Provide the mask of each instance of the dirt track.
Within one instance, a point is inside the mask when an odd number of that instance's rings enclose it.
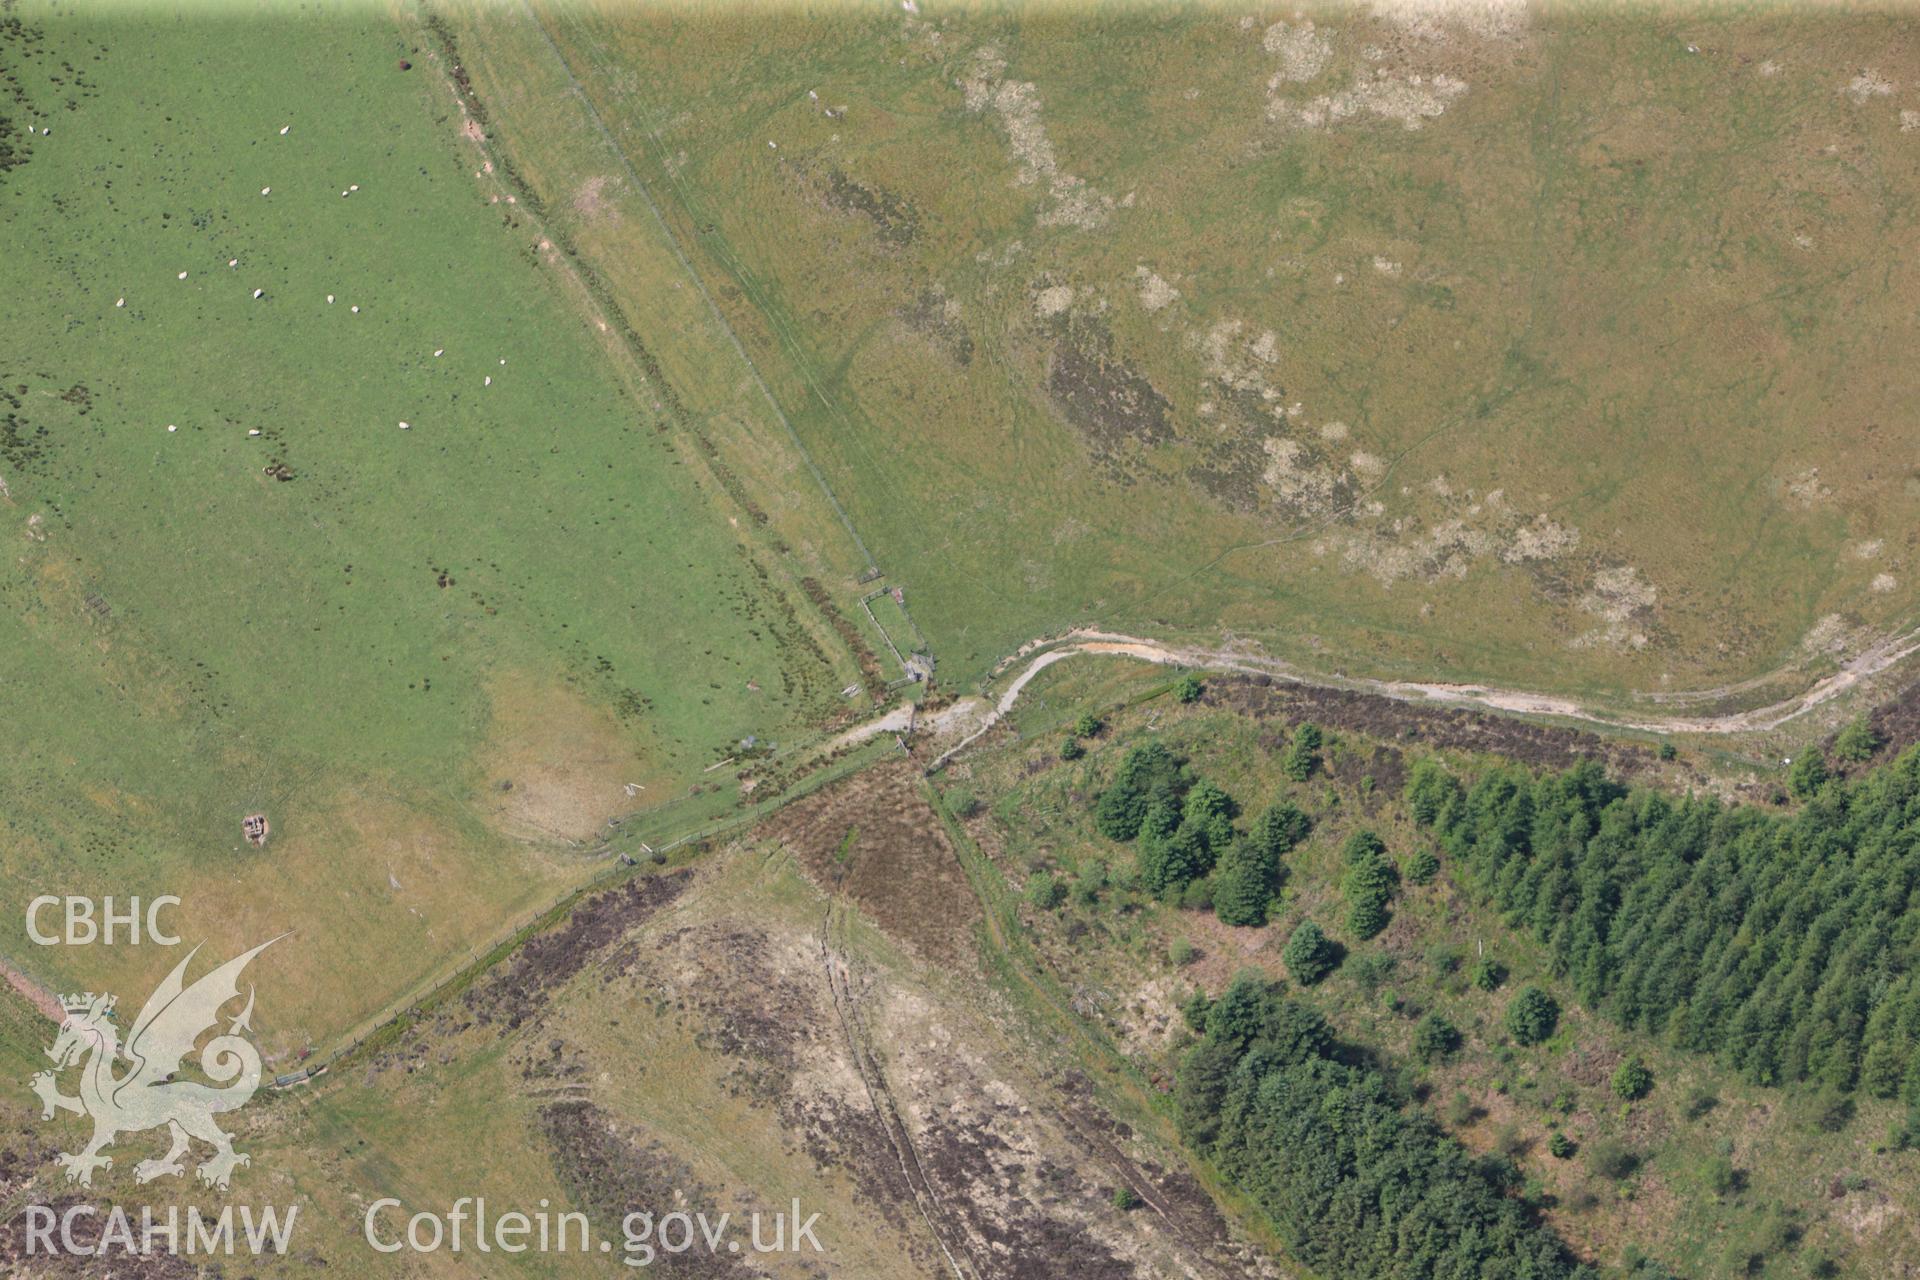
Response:
[[[1076,654],[1108,654],[1166,665],[1268,677],[1286,683],[1372,695],[1418,705],[1476,708],[1503,713],[1554,717],[1613,728],[1658,733],[1730,734],[1771,730],[1828,701],[1920,651],[1920,629],[1897,634],[1872,645],[1796,697],[1749,710],[1710,716],[1667,716],[1640,718],[1604,711],[1570,699],[1526,691],[1498,689],[1484,685],[1395,681],[1305,673],[1285,662],[1247,650],[1173,646],[1139,637],[1081,628],[1057,637],[1041,637],[1021,647],[993,672],[997,677],[1034,654],[994,698],[963,697],[918,726],[939,736],[960,732],[961,739],[946,749],[934,764],[942,764],[991,729],[1009,712],[1028,683],[1046,667]],[[906,728],[907,711],[899,710],[845,732],[835,745],[860,741],[881,732]],[[1735,691],[1731,688],[1659,695],[1660,702],[1709,701]],[[1753,687],[1768,678],[1763,676],[1740,687]]]

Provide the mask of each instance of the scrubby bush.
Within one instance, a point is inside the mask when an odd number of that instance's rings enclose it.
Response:
[[[1027,885],[1027,896],[1030,903],[1038,909],[1050,911],[1058,907],[1065,900],[1066,890],[1052,873],[1043,871],[1030,876]]]
[[[1349,909],[1346,921],[1347,930],[1358,939],[1369,939],[1384,931],[1390,917],[1381,901],[1368,898],[1353,903]]]
[[[1701,1159],[1697,1169],[1697,1176],[1702,1186],[1715,1196],[1726,1196],[1734,1193],[1740,1189],[1742,1181],[1741,1175],[1729,1158],[1723,1155],[1716,1154]]]
[[[1422,848],[1413,853],[1407,860],[1406,877],[1412,884],[1428,884],[1436,878],[1440,869],[1439,859],[1430,849]]]
[[[1183,762],[1158,741],[1135,747],[1124,757],[1113,780],[1095,801],[1095,824],[1102,834],[1116,841],[1129,841],[1138,836],[1150,810],[1157,805],[1171,807],[1175,813],[1193,781]]]
[[[1414,1054],[1423,1062],[1435,1062],[1449,1057],[1460,1048],[1462,1041],[1461,1033],[1451,1022],[1438,1012],[1430,1012],[1416,1025],[1413,1041]]]
[[[1206,1030],[1206,1021],[1212,1002],[1201,989],[1196,987],[1180,1006],[1183,1019],[1194,1032],[1201,1033]]]
[[[1253,824],[1250,838],[1265,852],[1277,859],[1290,852],[1311,830],[1311,820],[1304,812],[1286,800],[1279,800],[1267,808]]]
[[[1837,1133],[1843,1130],[1851,1123],[1856,1109],[1853,1099],[1830,1088],[1817,1095],[1814,1102],[1813,1117],[1815,1125],[1823,1132]]]
[[[1494,1151],[1509,1161],[1516,1161],[1525,1156],[1531,1148],[1533,1141],[1518,1123],[1510,1121],[1499,1126],[1494,1137]],[[1517,1184],[1517,1176],[1510,1180]]]
[[[1079,740],[1069,736],[1061,743],[1059,754],[1062,759],[1068,761],[1077,760],[1085,756],[1086,752]]]
[[[1851,722],[1836,736],[1833,749],[1834,756],[1844,763],[1861,763],[1871,758],[1881,744],[1879,736],[1866,716],[1862,715]]]
[[[1180,894],[1180,906],[1185,910],[1206,911],[1211,910],[1214,905],[1214,887],[1211,877],[1204,876],[1186,883]]]
[[[1321,980],[1338,965],[1339,955],[1338,948],[1315,923],[1309,920],[1302,923],[1295,929],[1282,951],[1282,959],[1290,976],[1302,986],[1310,986]]]
[[[1292,740],[1282,759],[1282,771],[1296,782],[1305,782],[1311,777],[1319,764],[1319,752],[1323,739],[1319,728],[1311,723],[1302,723],[1296,730]]]
[[[1181,809],[1179,803],[1162,797],[1149,803],[1142,818],[1139,835],[1143,837],[1169,838],[1179,828],[1181,820]]]
[[[1354,980],[1369,992],[1374,991],[1393,975],[1397,967],[1397,961],[1392,955],[1377,949],[1371,949],[1353,960],[1347,967]]]
[[[1075,904],[1084,908],[1091,908],[1097,905],[1109,882],[1109,873],[1106,863],[1099,861],[1091,861],[1085,864],[1073,883],[1070,893]]]
[[[1352,832],[1342,844],[1341,849],[1342,862],[1350,867],[1364,863],[1369,864],[1383,860],[1386,850],[1385,842],[1372,830],[1362,828]]]
[[[1521,989],[1508,1004],[1503,1021],[1508,1032],[1522,1045],[1532,1045],[1542,1042],[1551,1036],[1557,1025],[1560,1010],[1556,1001],[1544,991],[1533,985]]]
[[[1890,1127],[1887,1145],[1892,1151],[1901,1152],[1920,1148],[1920,1105],[1914,1105],[1909,1107],[1904,1119]]]
[[[1076,719],[1072,732],[1076,737],[1085,738],[1090,738],[1098,735],[1104,727],[1102,721],[1091,712],[1084,712]]]
[[[1265,1027],[1276,994],[1262,974],[1252,971],[1237,974],[1222,994],[1212,1005],[1207,1015],[1206,1034],[1209,1039],[1230,1044],[1237,1050],[1244,1050]]]
[[[1188,883],[1207,871],[1207,851],[1196,831],[1182,827],[1167,839],[1144,835],[1138,842],[1136,856],[1139,878],[1146,891],[1164,900],[1177,901]]]
[[[1603,1139],[1592,1146],[1589,1153],[1589,1166],[1596,1175],[1614,1181],[1618,1181],[1630,1176],[1640,1165],[1640,1155],[1617,1140]]]
[[[1654,1081],[1650,1070],[1638,1056],[1629,1056],[1621,1062],[1612,1075],[1610,1084],[1614,1095],[1626,1101],[1633,1101],[1643,1098],[1651,1091]]]
[[[1622,1270],[1623,1280],[1676,1280],[1674,1274],[1663,1265],[1649,1257],[1642,1255],[1638,1249],[1630,1247],[1622,1257]]]
[[[1372,937],[1384,929],[1388,919],[1386,906],[1398,876],[1385,854],[1384,845],[1373,832],[1362,830],[1353,833],[1343,845],[1342,853],[1348,869],[1342,880],[1341,891],[1348,905],[1348,928],[1355,936],[1363,939]]]
[[[1274,897],[1279,874],[1278,864],[1269,859],[1251,839],[1242,839],[1231,844],[1221,860],[1215,877],[1214,906],[1218,919],[1229,925],[1247,927],[1264,926]]]
[[[1408,776],[1405,793],[1410,808],[1417,821],[1430,826],[1437,823],[1449,803],[1457,800],[1460,794],[1459,784],[1435,757],[1425,757],[1415,763]]]
[[[1817,749],[1809,747],[1801,756],[1797,757],[1789,768],[1788,787],[1793,796],[1800,799],[1809,799],[1828,781],[1829,775],[1825,760]]]
[[[1503,985],[1507,976],[1505,968],[1490,957],[1483,957],[1475,963],[1468,979],[1475,988],[1484,992],[1493,992]]]
[[[1096,825],[1111,838],[1137,840],[1136,865],[1142,887],[1164,900],[1203,909],[1212,906],[1212,886],[1190,888],[1213,870],[1217,860],[1238,838],[1231,821],[1238,809],[1231,797],[1211,782],[1194,782],[1182,764],[1157,743],[1130,751],[1115,779],[1095,804]]]
[[[1228,794],[1212,782],[1203,780],[1197,782],[1187,791],[1182,803],[1182,823],[1194,825],[1205,829],[1210,837],[1218,838],[1238,812],[1238,806]]]
[[[1201,697],[1204,691],[1204,684],[1200,677],[1192,672],[1179,677],[1174,686],[1174,695],[1180,703],[1193,703]]]
[[[1718,1097],[1711,1091],[1699,1087],[1690,1091],[1682,1108],[1684,1116],[1689,1120],[1697,1120],[1712,1111],[1719,1103]]]
[[[1101,834],[1115,841],[1131,841],[1139,834],[1148,806],[1147,800],[1124,789],[1117,782],[1101,792],[1095,803],[1094,812],[1095,825]]]
[[[1291,804],[1281,800],[1263,812],[1245,837],[1231,840],[1220,856],[1214,895],[1216,913],[1223,922],[1234,926],[1257,927],[1265,924],[1283,876],[1281,860],[1308,831],[1310,824],[1305,814]]]

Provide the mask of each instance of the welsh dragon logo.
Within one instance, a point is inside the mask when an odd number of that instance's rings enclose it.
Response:
[[[89,1116],[95,1125],[91,1141],[79,1153],[57,1155],[69,1182],[89,1186],[95,1169],[112,1168],[113,1158],[100,1153],[121,1134],[167,1126],[172,1144],[162,1158],[142,1160],[133,1169],[138,1183],[185,1172],[181,1162],[195,1138],[213,1147],[213,1153],[196,1171],[200,1182],[225,1190],[235,1167],[249,1164],[213,1118],[241,1107],[257,1092],[263,1065],[257,1047],[245,1036],[255,1003],[249,987],[245,1008],[199,1053],[199,1068],[213,1084],[173,1078],[203,1033],[218,1026],[221,1007],[239,996],[239,978],[246,965],[277,938],[244,953],[185,987],[183,976],[198,947],[180,962],[147,1000],[122,1044],[113,1019],[116,997],[104,993],[62,997],[65,1019],[48,1054],[56,1069],[37,1073],[29,1083],[43,1102],[43,1121],[64,1110]],[[82,1061],[78,1098],[59,1092],[58,1073]],[[122,1075],[115,1072],[117,1062],[131,1064]]]

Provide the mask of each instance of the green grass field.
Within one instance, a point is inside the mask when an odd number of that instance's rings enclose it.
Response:
[[[914,654],[926,651],[927,646],[924,638],[919,632],[904,604],[888,592],[865,597],[865,606],[872,620],[884,634],[888,647],[888,657],[899,655],[898,669],[904,671],[904,662]]]
[[[183,894],[186,932],[233,948],[296,927],[301,946],[266,962],[302,979],[268,1014],[269,1034],[292,1045],[349,1027],[593,868],[579,859],[609,815],[653,807],[729,775],[702,773],[745,735],[791,742],[842,711],[854,658],[809,602],[778,539],[808,532],[748,518],[708,464],[609,360],[567,280],[531,246],[541,232],[484,180],[423,28],[356,9],[278,24],[146,13],[93,22],[26,7],[44,42],[10,38],[4,57],[49,132],[0,182],[9,302],[0,324],[1,519],[15,548],[0,573],[0,697],[8,727],[0,776],[7,893]],[[0,946],[48,983],[151,980],[138,953],[29,948],[18,910],[0,922]],[[240,818],[257,810],[273,824],[264,852],[242,845]]]

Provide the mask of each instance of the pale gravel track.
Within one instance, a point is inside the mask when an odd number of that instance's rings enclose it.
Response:
[[[916,731],[939,737],[957,733],[964,735],[935,760],[936,769],[992,729],[1010,712],[1029,683],[1047,667],[1076,654],[1121,656],[1168,666],[1266,676],[1291,683],[1368,693],[1412,704],[1476,708],[1510,714],[1545,716],[1609,728],[1664,734],[1733,734],[1771,731],[1920,652],[1920,627],[1875,642],[1796,696],[1757,708],[1711,716],[1640,717],[1601,710],[1566,697],[1474,684],[1385,680],[1310,673],[1252,650],[1173,645],[1145,638],[1087,628],[1030,641],[1000,663],[989,678],[997,678],[1033,655],[995,696],[967,696],[914,722],[914,710],[903,706],[842,733],[832,742],[834,748],[855,744],[884,732],[903,732],[913,723]],[[1649,699],[1670,703],[1724,696],[1721,690],[1649,695]],[[1772,677],[1762,677],[1728,689],[1751,688]]]

